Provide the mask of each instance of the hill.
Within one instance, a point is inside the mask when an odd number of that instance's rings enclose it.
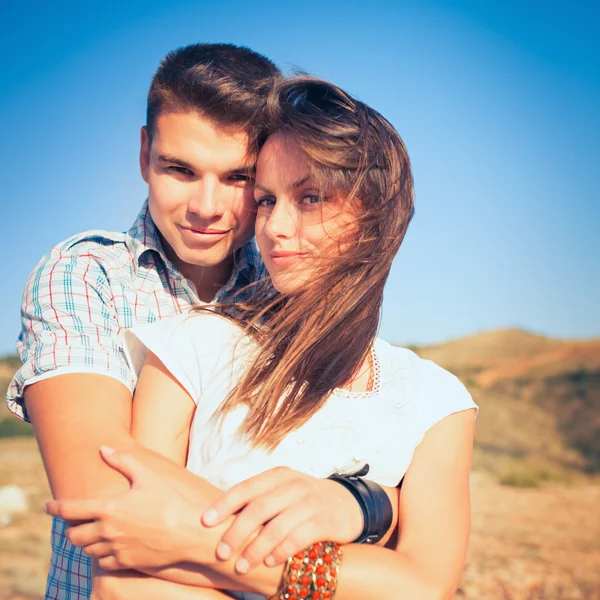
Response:
[[[600,340],[566,341],[551,339],[519,330],[511,329],[481,333],[437,345],[417,349],[419,356],[433,360],[458,375],[468,387],[481,408],[478,420],[474,466],[494,473],[508,483],[532,484],[541,479],[570,477],[581,472],[600,472]]]
[[[455,372],[470,375],[480,385],[486,388],[491,388],[501,380],[524,377],[537,377],[552,376],[584,370],[595,371],[600,369],[600,340],[563,341],[532,334],[522,330],[511,329],[486,332],[458,339],[439,345],[420,348],[419,354],[436,362]]]
[[[4,400],[4,396],[13,375],[17,370],[21,364],[18,356],[7,356],[0,359],[0,389],[2,393],[2,397],[0,400],[0,438],[7,437],[13,437],[30,436],[34,434],[31,425],[11,416]]]

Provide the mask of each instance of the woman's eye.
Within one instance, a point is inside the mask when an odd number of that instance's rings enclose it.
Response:
[[[271,196],[261,196],[263,197],[256,198],[255,201],[257,206],[260,207],[270,207],[274,205],[275,204],[275,200],[276,199]]]
[[[321,203],[324,199],[321,195],[315,194],[310,194],[302,197],[300,204],[307,205],[313,205]]]

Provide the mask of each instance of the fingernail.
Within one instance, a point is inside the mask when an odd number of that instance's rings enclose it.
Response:
[[[265,558],[264,562],[266,566],[270,567],[274,567],[276,563],[276,560],[274,556],[273,555],[269,555]]]
[[[248,561],[244,558],[239,558],[235,566],[237,572],[243,574],[247,573],[249,569],[249,565]]]
[[[225,543],[222,542],[218,544],[216,551],[218,557],[223,560],[228,560],[231,556],[231,549],[229,545]]]
[[[218,517],[218,513],[215,508],[211,508],[206,510],[202,516],[202,523],[208,526],[214,525],[217,521]]]
[[[112,448],[104,445],[100,447],[100,450],[105,454],[112,454],[116,451]]]
[[[42,508],[42,511],[47,514],[48,514],[48,508],[47,503],[45,503]]]

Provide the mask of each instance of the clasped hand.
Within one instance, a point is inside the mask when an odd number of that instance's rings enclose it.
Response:
[[[216,567],[220,561],[236,558],[236,571],[244,573],[263,563],[268,566],[276,566],[309,544],[325,539],[345,543],[351,542],[360,534],[362,527],[362,514],[358,505],[347,490],[335,482],[315,478],[284,467],[277,467],[238,484],[225,493],[207,482],[165,459],[148,462],[131,453],[116,452],[104,447],[100,453],[107,464],[124,475],[131,482],[129,491],[107,498],[51,501],[45,505],[46,512],[75,524],[68,529],[67,536],[74,545],[82,547],[89,556],[96,558],[101,568],[107,571],[126,569],[149,570],[186,562]]]

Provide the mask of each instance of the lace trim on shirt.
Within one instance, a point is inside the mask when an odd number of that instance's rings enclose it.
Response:
[[[332,393],[334,395],[338,397],[343,397],[351,399],[367,399],[372,398],[378,395],[380,391],[380,362],[374,345],[371,345],[370,353],[372,360],[374,374],[372,390],[361,392],[352,391],[341,388],[335,388]]]

